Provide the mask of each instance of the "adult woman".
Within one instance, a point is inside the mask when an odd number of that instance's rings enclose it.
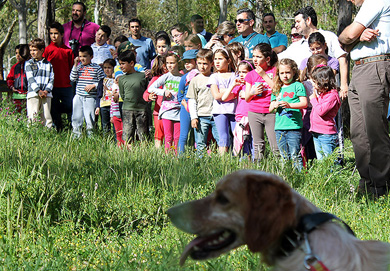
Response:
[[[214,34],[208,43],[207,43],[205,48],[211,49],[215,46],[216,47],[223,47],[227,45],[234,37],[235,35],[236,27],[234,23],[229,21],[224,21],[219,25],[217,29],[216,34]]]
[[[189,34],[190,33],[188,28],[183,24],[182,23],[178,23],[171,27],[170,32],[174,42],[176,43],[176,45],[184,46],[184,42],[187,37]]]

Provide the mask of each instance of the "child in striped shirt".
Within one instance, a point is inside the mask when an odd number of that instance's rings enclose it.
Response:
[[[93,55],[93,49],[89,46],[82,46],[79,51],[79,56],[75,58],[73,67],[70,76],[70,80],[76,82],[76,93],[73,99],[73,112],[72,117],[73,137],[78,139],[81,135],[81,129],[85,118],[87,135],[92,136],[95,123],[95,102],[97,95],[97,86],[100,80],[105,77],[103,70],[99,65],[91,62]],[[79,61],[82,64],[78,65]]]
[[[27,103],[27,110],[28,118],[30,122],[37,120],[39,112],[42,110],[41,117],[47,128],[52,128],[52,118],[50,113],[52,93],[54,78],[54,74],[52,66],[43,56],[45,48],[45,42],[41,39],[36,38],[29,43],[31,57],[33,58],[26,62],[25,68],[26,72],[26,77],[28,82]]]

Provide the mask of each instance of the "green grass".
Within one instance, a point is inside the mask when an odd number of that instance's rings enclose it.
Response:
[[[229,156],[221,157],[215,154],[198,160],[193,153],[179,159],[154,148],[152,143],[137,145],[130,151],[120,149],[110,140],[97,135],[92,139],[83,138],[78,141],[72,140],[69,132],[60,134],[37,125],[28,128],[24,117],[12,113],[12,108],[3,102],[0,113],[0,263],[2,270],[207,270],[269,270],[260,263],[259,255],[250,253],[245,246],[213,260],[202,262],[188,260],[183,269],[178,266],[180,253],[192,237],[175,229],[167,218],[166,210],[177,203],[203,197],[212,191],[219,178],[237,169],[252,168],[268,171],[279,175],[286,180],[300,193],[326,212],[332,212],[347,222],[361,239],[377,239],[388,242],[390,234],[389,224],[390,210],[389,197],[382,198],[378,201],[368,201],[352,192],[359,178],[357,173],[352,175],[354,164],[351,142],[346,142],[346,167],[342,169],[333,166],[334,157],[324,161],[313,163],[307,172],[297,173],[288,165],[284,166],[271,158],[258,165],[242,162]]]

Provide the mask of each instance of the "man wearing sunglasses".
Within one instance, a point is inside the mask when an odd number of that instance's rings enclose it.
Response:
[[[252,10],[244,8],[237,11],[237,14],[235,22],[236,23],[237,31],[240,35],[229,42],[229,44],[233,42],[237,42],[241,43],[244,47],[245,51],[245,59],[252,59],[252,53],[253,49],[257,44],[261,43],[265,43],[270,44],[269,39],[264,35],[258,33],[254,31],[253,27],[255,23],[255,16]]]

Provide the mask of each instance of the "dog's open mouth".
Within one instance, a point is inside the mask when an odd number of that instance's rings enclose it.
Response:
[[[236,239],[236,234],[229,230],[224,230],[208,236],[200,236],[191,241],[186,247],[183,252],[180,259],[180,265],[183,265],[189,255],[196,260],[203,260],[214,256],[209,254],[214,254],[219,251],[227,247],[233,243]]]

